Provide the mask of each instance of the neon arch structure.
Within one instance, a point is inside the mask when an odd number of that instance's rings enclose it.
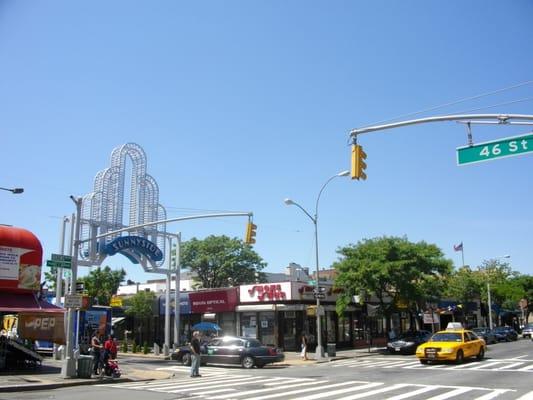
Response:
[[[155,179],[147,173],[147,162],[146,155],[142,147],[134,143],[127,143],[114,149],[111,154],[111,163],[109,167],[98,172],[95,177],[93,192],[86,194],[82,199],[82,209],[81,213],[79,265],[90,266],[99,266],[110,253],[105,251],[121,237],[122,233],[96,238],[107,233],[153,222],[166,220],[166,210],[159,202],[159,188]],[[166,223],[149,225],[133,230],[129,230],[126,235],[145,239],[153,242],[165,255],[166,245],[166,238],[170,236],[166,231]],[[162,272],[163,258],[154,261],[144,253],[131,248],[122,248],[119,252],[136,264],[140,264],[146,272]],[[131,179],[129,183],[129,199],[125,198],[127,163],[128,157],[131,161]],[[128,205],[127,225],[124,224],[124,205]]]

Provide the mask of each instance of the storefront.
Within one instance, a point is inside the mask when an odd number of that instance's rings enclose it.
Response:
[[[245,285],[240,286],[240,303],[237,309],[238,326],[240,335],[259,339],[263,344],[272,345],[293,351],[299,349],[302,334],[304,333],[310,338],[311,348],[316,342],[316,302],[313,291],[315,287],[301,282],[279,282],[281,283]],[[335,303],[337,296],[331,285],[323,284],[325,297],[321,302],[324,312],[321,318],[323,342],[336,343],[338,347],[349,347],[353,345],[355,324],[360,318],[355,306],[350,305],[342,317],[337,316]]]
[[[238,303],[238,288],[225,288],[221,289],[204,290],[195,292],[184,292],[180,293],[180,342],[183,343],[190,339],[192,332],[192,327],[199,322],[206,321],[217,323],[221,328],[223,334],[230,335],[236,334],[236,318],[235,309]],[[165,295],[161,294],[156,299],[159,312],[156,324],[155,340],[162,343],[164,336]],[[174,337],[174,315],[175,311],[174,298],[174,294],[171,292],[170,314],[171,312],[171,337]]]
[[[35,341],[47,341],[61,344],[65,342],[64,325],[64,309],[51,304],[41,298],[40,291],[42,257],[43,253],[41,243],[33,233],[21,228],[5,226],[0,226],[0,325],[2,329],[0,337],[2,344],[0,348],[0,369],[23,365],[25,361],[34,362],[40,361],[40,356],[32,350],[28,349],[24,346],[35,349]]]

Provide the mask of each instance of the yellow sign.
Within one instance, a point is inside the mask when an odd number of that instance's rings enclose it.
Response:
[[[123,305],[122,298],[119,296],[113,296],[111,297],[110,306],[113,307],[122,307]]]
[[[306,310],[307,316],[313,317],[316,316],[316,312],[317,306],[308,306]]]

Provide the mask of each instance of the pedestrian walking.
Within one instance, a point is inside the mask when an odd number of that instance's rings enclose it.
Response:
[[[307,353],[308,343],[308,339],[305,333],[302,333],[301,338],[301,356],[302,360],[308,360]]]
[[[91,339],[91,346],[93,357],[93,371],[94,375],[99,375],[99,367],[101,370],[102,366],[103,348],[101,338],[97,330],[95,330]]]
[[[191,366],[190,377],[200,377],[199,371],[200,359],[200,331],[194,331],[192,339],[190,345],[191,362]]]

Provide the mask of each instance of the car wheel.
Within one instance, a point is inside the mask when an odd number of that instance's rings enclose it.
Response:
[[[181,361],[182,361],[182,365],[186,366],[190,366],[191,364],[191,355],[189,353],[185,353],[187,354],[184,354]]]
[[[242,364],[243,368],[249,369],[253,368],[254,364],[254,359],[250,356],[245,356],[242,360]]]
[[[464,359],[464,355],[462,350],[459,350],[457,353],[455,361],[457,364],[461,364],[462,363]]]
[[[483,346],[482,348],[481,346],[478,354],[476,357],[478,361],[479,361],[483,360],[484,356],[484,352],[485,353]]]
[[[421,364],[428,364],[428,360],[422,359],[419,360]]]

